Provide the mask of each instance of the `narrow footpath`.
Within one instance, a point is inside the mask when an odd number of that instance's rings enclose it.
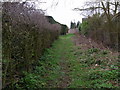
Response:
[[[101,87],[111,88],[118,87],[119,85],[118,81],[117,83],[118,76],[117,63],[118,57],[118,53],[114,53],[107,49],[102,46],[99,45],[89,39],[85,38],[84,36],[80,35],[77,33],[73,34],[69,34],[62,36],[60,36],[60,38],[54,42],[53,46],[49,49],[47,54],[46,55],[49,61],[46,63],[50,63],[49,68],[47,72],[46,77],[43,77],[46,79],[45,86],[45,87],[52,88],[103,88]]]

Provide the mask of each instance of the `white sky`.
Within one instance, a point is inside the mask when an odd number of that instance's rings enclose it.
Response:
[[[59,22],[63,24],[66,24],[69,28],[70,26],[70,22],[73,21],[73,22],[76,21],[74,22],[80,21],[81,23],[83,15],[82,17],[80,14],[80,12],[71,10],[77,7],[80,7],[84,5],[84,2],[87,0],[43,0],[47,3],[38,4],[37,6],[45,10],[47,9],[46,14],[47,15],[53,16],[54,19]],[[58,2],[58,5],[55,6],[56,2]]]

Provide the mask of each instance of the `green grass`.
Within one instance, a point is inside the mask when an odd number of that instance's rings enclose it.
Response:
[[[79,48],[81,47],[74,47],[76,48],[75,51],[75,55],[77,56],[77,60],[72,62],[71,70],[74,70],[70,73],[72,80],[72,84],[71,82],[70,88],[77,88],[75,87],[84,88],[117,88],[118,86],[118,77],[119,79],[118,74],[119,74],[118,71],[117,60],[117,56],[110,56],[109,51],[102,50],[94,48],[91,48],[87,50],[83,50]],[[96,65],[98,66],[95,66]]]
[[[44,54],[40,59],[34,71],[31,73],[24,72],[25,77],[21,79],[19,83],[15,84],[17,90],[22,90],[26,89],[33,90],[41,88],[55,88],[59,87],[60,82],[63,83],[65,82],[59,81],[60,77],[64,77],[65,73],[69,76],[70,80],[68,88],[114,88],[118,87],[117,85],[118,71],[117,62],[114,62],[118,59],[117,58],[116,56],[110,56],[109,53],[111,52],[104,50],[105,51],[95,48],[91,48],[87,50],[80,49],[82,48],[82,47],[74,45],[71,39],[74,35],[72,34],[67,34],[69,35],[60,36],[60,38],[54,42],[51,48],[47,49],[46,50]],[[60,65],[60,63],[62,63],[70,67],[65,69],[68,69],[68,72],[64,72],[61,70],[64,69],[64,65]],[[97,64],[99,66],[94,66]]]

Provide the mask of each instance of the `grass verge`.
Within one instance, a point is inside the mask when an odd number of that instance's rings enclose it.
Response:
[[[87,50],[83,50],[81,46],[76,46],[74,49],[74,54],[77,58],[75,62],[74,60],[72,64],[71,63],[71,68],[72,72],[71,70],[70,75],[72,79],[72,81],[70,87],[71,88],[77,88],[75,87],[80,88],[119,88],[118,78],[119,78],[118,64],[117,60],[118,62],[118,56],[116,55],[117,56],[112,55],[110,51],[106,50],[101,50],[97,48],[91,48]]]

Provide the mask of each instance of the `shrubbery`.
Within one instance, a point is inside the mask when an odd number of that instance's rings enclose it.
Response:
[[[60,35],[66,35],[67,31],[68,33],[68,29],[67,25],[61,24],[53,19],[51,16],[46,16],[49,23],[54,24],[60,24],[61,28]]]
[[[80,30],[82,34],[86,35],[88,31],[88,23],[89,22],[85,21],[79,26],[81,26],[81,30]]]
[[[80,32],[90,38],[91,38],[99,43],[101,43],[101,42],[105,45],[111,48],[113,48],[117,50],[118,49],[119,35],[120,32],[119,31],[120,20],[119,19],[120,17],[119,16],[120,13],[118,13],[118,16],[115,17],[114,15],[110,17],[114,17],[115,18],[111,19],[111,25],[109,25],[109,23],[106,18],[107,17],[103,14],[99,15],[101,14],[94,14],[94,15],[89,17],[84,21],[83,22],[80,26],[81,28]]]
[[[62,35],[66,35],[66,34],[68,31],[68,27],[65,25],[61,24],[61,30],[60,34]]]
[[[19,78],[21,78],[23,73],[21,72],[25,71],[30,72],[33,68],[34,65],[36,65],[38,60],[42,54],[45,48],[51,47],[50,46],[54,40],[58,38],[60,32],[61,26],[58,24],[50,24],[47,20],[42,11],[43,10],[35,9],[27,3],[20,3],[16,2],[12,3],[8,2],[5,2],[3,5],[2,22],[2,26],[3,32],[2,30],[3,38],[2,36],[3,48],[3,88],[9,85],[11,85],[19,81]]]

